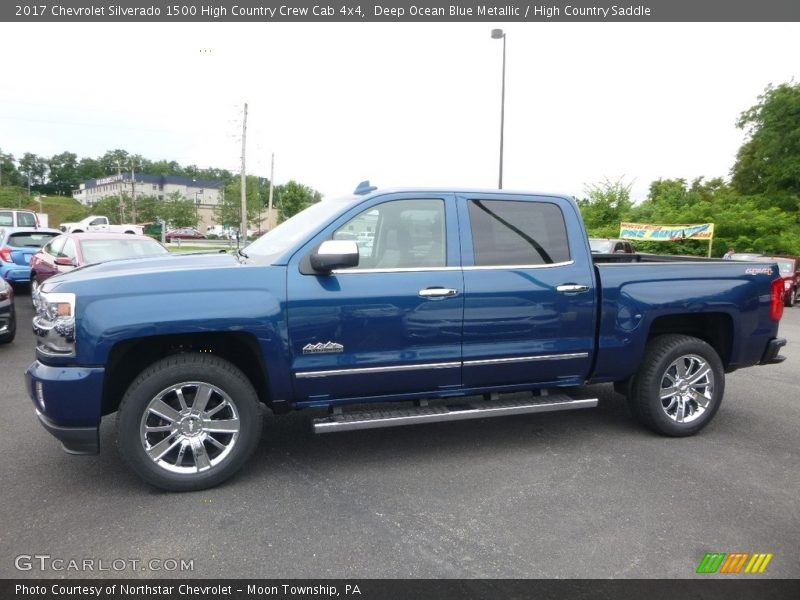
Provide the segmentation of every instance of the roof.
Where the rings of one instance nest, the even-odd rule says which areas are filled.
[[[223,186],[224,182],[220,180],[207,180],[188,177],[168,175],[159,175],[141,174],[137,173],[134,180],[138,183],[147,183],[163,185],[169,184],[176,185],[183,185],[196,188],[210,188],[215,189]],[[91,189],[103,185],[120,181],[120,175],[112,175],[112,176],[87,180],[84,183],[86,189]],[[121,173],[121,180],[130,182],[131,178],[131,173]]]

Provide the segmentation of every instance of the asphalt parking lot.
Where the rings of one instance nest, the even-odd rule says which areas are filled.
[[[0,531],[0,577],[51,578],[55,577],[460,578],[692,578],[706,552],[762,552],[775,554],[763,577],[800,577],[800,308],[786,309],[780,333],[789,340],[784,364],[746,369],[728,376],[725,400],[713,423],[696,437],[669,440],[644,430],[633,421],[622,398],[607,385],[584,389],[602,400],[597,409],[314,436],[308,412],[265,419],[263,440],[255,456],[235,478],[215,490],[174,495],[149,488],[124,468],[116,453],[113,417],[103,420],[100,456],[70,457],[38,423],[24,388],[23,371],[33,359],[30,296],[21,290],[17,298],[20,328],[16,341],[0,348],[3,420]],[[93,571],[54,569],[55,560],[93,560]]]

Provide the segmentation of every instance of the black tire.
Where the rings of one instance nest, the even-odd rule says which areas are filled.
[[[716,351],[706,342],[691,336],[668,334],[653,338],[647,345],[640,370],[631,388],[629,403],[634,416],[647,427],[663,435],[681,437],[695,434],[711,421],[719,408],[724,394],[724,368]]]
[[[122,400],[117,417],[118,449],[125,463],[144,480],[155,487],[171,491],[190,491],[210,488],[226,480],[242,467],[258,445],[262,428],[262,413],[256,392],[248,379],[236,366],[216,356],[197,354],[182,354],[160,360],[143,371],[130,385]],[[196,404],[199,398],[203,406]]]
[[[30,295],[31,301],[35,309],[36,306],[36,297],[38,294],[40,285],[41,285],[38,281],[34,272],[31,273],[30,288]]]
[[[797,290],[793,289],[788,293],[786,294],[785,307],[793,307],[797,300]]]
[[[0,335],[0,344],[5,344],[13,342],[15,338],[17,326],[16,321],[16,315],[13,303],[11,306],[9,323],[8,330],[4,333]]]

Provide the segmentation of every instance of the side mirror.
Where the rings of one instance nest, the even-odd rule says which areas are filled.
[[[359,266],[359,251],[356,242],[351,240],[327,240],[321,244],[319,248],[310,257],[310,263],[312,268],[317,272],[328,273],[334,269]]]
[[[55,258],[55,264],[61,266],[75,266],[74,260],[70,258],[66,257],[59,257]]]

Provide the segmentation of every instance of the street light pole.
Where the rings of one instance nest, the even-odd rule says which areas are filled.
[[[499,178],[498,189],[503,189],[503,162],[504,140],[504,117],[505,95],[506,52],[506,35],[502,29],[493,29],[491,32],[492,39],[503,39],[502,81],[501,98],[500,140],[499,163]]]

